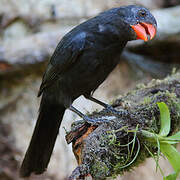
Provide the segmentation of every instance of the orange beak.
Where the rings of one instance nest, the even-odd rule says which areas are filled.
[[[131,26],[135,32],[137,36],[137,39],[141,39],[145,41],[148,41],[148,35],[150,36],[150,40],[153,39],[156,34],[156,27],[151,24],[144,23],[140,23],[136,25],[131,25]]]

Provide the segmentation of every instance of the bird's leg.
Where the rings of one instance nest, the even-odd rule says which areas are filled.
[[[112,106],[101,101],[91,96],[86,96],[86,98],[102,106],[108,110],[109,111],[113,113],[117,113],[118,111],[115,110]]]
[[[111,106],[95,98],[91,96],[86,96],[86,98],[104,107],[105,108],[111,107],[112,108]]]
[[[122,111],[118,111],[112,107],[112,106],[101,101],[91,96],[85,96],[86,98],[104,107],[105,109],[106,107],[106,110],[114,114],[119,116],[126,115],[128,112],[124,110]]]
[[[102,122],[107,122],[107,120],[103,119],[99,119],[101,118],[97,119],[93,118],[93,119],[84,114],[77,109],[71,105],[68,109],[74,112],[75,113],[87,122],[93,124],[99,123]]]

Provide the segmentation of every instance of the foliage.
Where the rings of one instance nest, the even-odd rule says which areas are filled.
[[[142,131],[143,136],[148,140],[146,141],[150,142],[158,147],[157,159],[148,149],[147,146],[145,146],[149,152],[153,157],[156,161],[157,167],[159,167],[158,161],[160,153],[161,152],[167,158],[174,170],[174,173],[167,176],[162,179],[167,180],[176,180],[180,172],[180,154],[176,149],[174,146],[174,144],[176,144],[180,142],[180,131],[175,134],[171,136],[168,136],[169,132],[170,134],[171,122],[170,113],[168,107],[164,102],[157,103],[158,106],[160,111],[160,124],[161,122],[159,134],[153,133],[155,132],[151,132],[144,130],[142,130]],[[162,174],[164,173],[161,170]]]

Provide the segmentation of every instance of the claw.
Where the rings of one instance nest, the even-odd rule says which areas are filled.
[[[93,119],[85,115],[83,119],[88,123],[94,125],[96,125],[100,123],[109,122],[109,120],[97,118],[93,118]]]
[[[118,111],[110,105],[109,104],[106,108],[106,110],[115,115],[120,116],[127,115],[128,113],[128,111],[127,110],[119,111]]]

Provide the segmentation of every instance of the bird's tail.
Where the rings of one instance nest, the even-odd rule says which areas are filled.
[[[43,173],[46,169],[48,165],[53,149],[59,130],[60,125],[66,108],[61,105],[57,104],[50,104],[47,102],[45,102],[45,98],[43,97],[42,97],[39,115],[37,121],[30,144],[24,158],[20,171],[20,176],[22,177],[26,177],[30,176],[31,173],[39,174]]]

